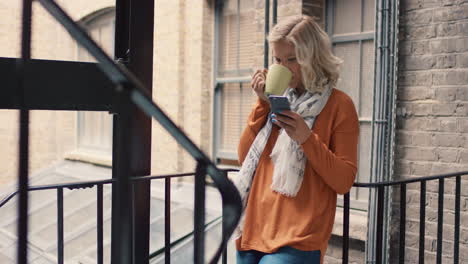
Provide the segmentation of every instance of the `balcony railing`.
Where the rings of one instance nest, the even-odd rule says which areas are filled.
[[[444,217],[444,184],[446,179],[455,178],[455,203],[454,234],[453,263],[459,263],[460,214],[461,184],[461,178],[468,175],[468,171],[462,172],[408,179],[390,182],[372,183],[353,183],[354,188],[373,188],[377,190],[377,216],[376,257],[375,264],[384,262],[383,250],[385,243],[383,236],[384,206],[384,197],[389,188],[396,187],[400,189],[400,197],[399,206],[400,216],[398,254],[398,263],[405,263],[406,213],[406,204],[407,184],[420,184],[420,203],[419,210],[420,214],[419,229],[419,263],[424,263],[425,239],[425,228],[426,186],[428,181],[438,181],[439,185],[438,192],[437,244],[437,263],[442,263],[442,256],[443,250],[442,246]],[[57,263],[63,263],[64,250],[63,189],[72,189],[97,188],[97,257],[98,263],[103,264],[103,185],[116,183],[114,179],[105,180],[37,186],[31,186],[28,191],[57,190]],[[164,202],[165,206],[164,213],[165,220],[164,233],[164,248],[150,254],[149,259],[156,257],[159,253],[164,252],[165,263],[171,263],[171,249],[175,244],[170,241],[171,233],[171,179],[175,178],[196,176],[196,172],[189,173],[136,177],[132,179],[132,183],[143,181],[150,181],[158,179],[164,179],[165,183]],[[342,263],[349,263],[349,236],[350,214],[350,196],[348,192],[344,197],[343,231],[342,244]],[[0,201],[0,214],[2,207],[19,192],[14,192]],[[223,244],[222,264],[227,264],[227,255],[226,244]],[[202,228],[195,227],[190,236],[204,231],[207,224],[203,223]],[[225,231],[225,223],[226,217],[223,210],[223,228],[222,237],[224,241],[228,235]],[[221,170],[227,179],[227,172],[236,172],[236,169]]]
[[[96,241],[97,263],[102,264],[104,259],[103,246],[103,211],[103,186],[116,183],[115,179],[107,179],[109,180],[87,181],[56,184],[34,186],[30,186],[27,192],[51,190],[56,190],[57,194],[56,204],[57,210],[57,263],[64,263],[64,249],[66,245],[64,243],[64,189],[75,190],[91,188],[96,188],[96,201],[97,205],[96,218]],[[164,180],[164,247],[154,252],[150,252],[149,259],[156,257],[163,251],[165,263],[171,263],[171,248],[176,245],[178,241],[171,243],[171,179],[185,177],[197,177],[204,178],[203,174],[198,176],[196,171],[189,173],[185,173],[150,176],[135,177],[130,180],[132,184],[139,182],[149,182],[153,180]],[[0,214],[2,207],[18,194],[18,190],[8,195],[0,201]],[[210,223],[202,223],[199,227],[195,228],[192,232],[185,236],[195,236],[196,233],[203,233],[206,227]],[[225,221],[222,221],[222,241],[227,241],[229,235],[225,230]],[[223,263],[227,263],[227,258],[226,245],[222,246],[222,255]],[[233,170],[222,170],[227,180],[227,173]],[[224,207],[221,215],[225,216]]]

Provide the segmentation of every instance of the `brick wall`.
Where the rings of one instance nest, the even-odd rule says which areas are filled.
[[[400,38],[399,69],[395,177],[400,178],[425,176],[442,173],[459,171],[468,169],[468,36],[468,1],[423,1],[409,0],[402,1],[400,17]],[[413,263],[418,260],[419,226],[419,184],[408,185],[407,206],[406,261]],[[425,259],[431,263],[435,262],[437,243],[437,212],[438,186],[437,182],[428,182],[426,200],[426,216]],[[445,182],[444,213],[443,263],[448,263],[453,258],[454,198],[454,180],[449,180]],[[468,194],[466,186],[468,179],[462,180],[461,223],[460,257],[462,262],[468,260]],[[391,240],[396,242],[398,238],[398,209],[395,205],[392,231],[394,235]],[[398,190],[395,191],[395,201],[398,202]],[[392,256],[399,256],[395,250]]]

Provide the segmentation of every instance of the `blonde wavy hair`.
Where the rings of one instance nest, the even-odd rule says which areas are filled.
[[[305,89],[311,92],[321,92],[328,85],[335,87],[339,77],[339,66],[342,62],[339,58],[333,55],[331,48],[331,43],[329,37],[312,17],[308,16],[297,16],[285,19],[274,26],[268,37],[270,44],[281,41],[287,41],[295,45],[296,58],[301,67],[302,79]]]

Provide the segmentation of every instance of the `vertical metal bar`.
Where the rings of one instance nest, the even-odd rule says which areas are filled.
[[[240,73],[240,38],[241,40],[240,33],[240,0],[237,0],[237,5],[236,24],[237,29],[236,34],[236,48],[237,46],[236,53],[236,68],[237,74],[239,77]]]
[[[117,199],[113,199],[112,258],[113,263],[133,263],[144,264],[149,262],[149,236],[150,186],[145,182],[139,182],[132,184],[130,178],[134,176],[150,175],[151,162],[151,119],[130,103],[129,90],[134,87],[121,87],[121,92],[116,96],[117,100],[116,106],[118,115],[114,120],[118,124],[115,126],[114,137],[118,139],[114,142],[113,177],[119,179],[112,194]],[[152,90],[153,56],[154,0],[117,0],[116,15],[116,27],[115,56],[127,62],[127,66],[145,86],[151,95]],[[130,194],[134,191],[134,197]]]
[[[103,264],[103,185],[98,183],[97,188],[97,263],[99,264]]]
[[[277,14],[278,4],[278,0],[273,0],[272,15],[273,25],[276,25],[277,23]]]
[[[350,194],[349,192],[344,195],[344,201],[343,222],[343,237],[342,258],[342,262],[343,264],[347,264],[349,260],[349,224],[350,204]]]
[[[194,264],[200,264],[204,263],[204,237],[205,229],[204,231],[205,217],[205,184],[206,170],[206,166],[202,161],[198,161],[196,170],[195,181],[195,186],[194,223]]]
[[[217,158],[218,156],[217,152],[220,145],[221,121],[221,98],[220,94],[222,90],[222,85],[218,84],[217,80],[219,69],[219,59],[221,58],[219,50],[220,50],[220,25],[222,21],[221,17],[224,1],[216,0],[215,3],[215,10],[214,17],[215,15],[214,36],[214,44],[212,56],[216,59],[213,60],[213,86],[214,90],[213,111],[213,121],[212,132],[214,137],[212,147],[212,152],[214,157]]]
[[[419,263],[422,264],[424,263],[425,240],[425,216],[426,196],[426,181],[421,181],[420,202],[420,222],[419,243]]]
[[[64,236],[63,215],[63,188],[58,188],[57,191],[57,261],[59,264],[63,264],[64,262]]]
[[[112,197],[111,250],[111,260],[112,264],[122,264],[131,263],[131,247],[130,220],[127,216],[131,211],[128,210],[124,211],[126,207],[129,208],[128,193],[128,188],[129,181],[121,178],[128,177],[129,173],[128,159],[128,142],[123,141],[128,135],[128,129],[122,130],[129,126],[129,122],[123,123],[124,119],[121,115],[115,114],[113,118],[113,138],[112,177],[117,180],[112,186]],[[116,0],[115,38],[114,47],[115,58],[123,63],[128,61],[129,39],[129,28],[130,0]],[[121,105],[122,95],[117,94],[113,109],[116,114],[118,110],[124,112]]]
[[[166,264],[170,264],[171,262],[170,249],[171,249],[170,245],[171,241],[171,231],[170,233],[171,227],[171,178],[167,177],[166,179],[165,177],[165,241],[165,262]]]
[[[437,263],[440,264],[442,261],[442,253],[443,233],[443,220],[444,200],[444,178],[440,178],[439,181],[438,202],[438,213],[437,234]]]
[[[265,22],[264,29],[264,68],[268,68],[269,62],[269,44],[267,38],[267,37],[269,33],[270,13],[270,0],[265,0],[265,19],[264,24]]]
[[[20,63],[18,69],[18,95],[21,107],[19,128],[20,132],[19,139],[18,186],[19,192],[19,198],[17,232],[18,238],[17,257],[18,263],[25,264],[28,262],[28,254],[27,250],[28,236],[28,184],[29,148],[29,112],[25,105],[26,96],[25,93],[25,82],[27,69],[31,56],[31,32],[32,10],[32,0],[23,0],[22,19],[21,57]]]
[[[224,207],[223,205],[222,210],[222,238],[224,242],[226,234],[226,230],[225,221],[226,217]],[[225,244],[223,249],[222,258],[222,264],[227,264],[227,244]],[[223,172],[225,177],[228,178],[228,173],[229,172],[225,171]]]
[[[130,31],[129,46],[130,50],[128,67],[145,86],[149,94],[152,94],[153,78],[153,68],[154,14],[154,0],[131,0],[130,19]],[[143,264],[149,263],[150,227],[150,205],[151,199],[150,184],[144,181],[140,181],[133,184],[135,195],[133,209],[134,207],[134,263]],[[149,175],[151,172],[151,140],[152,122],[150,117],[132,104],[135,113],[131,121],[131,146],[132,158],[130,162],[131,176]]]
[[[129,53],[128,54],[129,49],[130,27],[129,29],[130,10],[131,0],[116,0],[115,36],[114,47],[114,54],[115,58],[127,62]]]
[[[400,227],[399,248],[399,263],[402,264],[404,263],[405,253],[405,248],[406,228],[406,184],[401,184],[400,193]]]
[[[325,6],[326,10],[325,15],[326,15],[325,22],[326,20],[325,27],[326,31],[330,37],[333,36],[334,21],[335,13],[335,0],[328,0],[330,1],[325,1]]]
[[[376,245],[376,263],[382,263],[383,238],[383,224],[384,218],[383,220],[384,212],[384,197],[385,187],[383,186],[379,186],[378,189],[378,199],[377,204],[378,202],[377,213],[377,233],[376,240],[377,238]]]
[[[461,176],[457,176],[456,178],[455,197],[455,221],[454,226],[455,224],[454,237],[454,263],[457,264],[459,263],[459,246],[460,226],[460,206],[461,186]]]
[[[112,251],[111,256],[112,264],[129,264],[133,263],[133,253],[132,249],[133,245],[132,224],[132,202],[130,174],[130,161],[131,157],[130,144],[130,134],[131,120],[133,113],[127,88],[120,87],[120,91],[116,96],[116,107],[118,107],[118,114],[114,119],[114,143],[113,150],[114,154],[113,163],[113,177],[118,180],[113,184],[112,203]]]

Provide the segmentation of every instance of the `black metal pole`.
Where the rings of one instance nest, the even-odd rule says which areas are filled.
[[[171,178],[166,178],[165,181],[165,234],[165,250],[164,248],[165,254],[165,264],[170,264],[171,262],[170,254],[171,246],[170,248],[171,238],[171,186]]]
[[[225,211],[223,206],[222,209],[222,239],[228,241],[226,238],[226,223],[225,225],[226,216]],[[222,264],[227,264],[227,241],[224,247],[222,255]],[[223,172],[226,179],[228,179],[228,173],[229,172],[225,171]]]
[[[28,253],[27,249],[28,237],[28,183],[29,149],[29,110],[24,106],[26,105],[25,82],[27,69],[31,56],[31,32],[32,10],[32,0],[23,0],[22,19],[21,59],[18,69],[18,86],[20,106],[20,121],[19,128],[20,132],[19,139],[19,156],[18,181],[19,197],[18,216],[19,218],[17,231],[18,235],[17,259],[19,264],[26,264],[28,261]]]
[[[400,193],[400,220],[399,249],[399,263],[402,264],[404,263],[405,253],[405,248],[406,228],[406,184],[401,184]]]
[[[349,224],[350,204],[350,196],[349,192],[344,195],[344,200],[343,221],[343,237],[342,258],[342,262],[343,264],[347,264],[349,260]]]
[[[132,242],[133,240],[131,224],[131,198],[129,186],[130,182],[128,178],[130,173],[129,162],[129,130],[130,123],[129,118],[129,92],[125,94],[116,94],[113,106],[113,110],[116,114],[113,118],[113,156],[112,177],[117,180],[112,186],[112,196],[111,249],[111,264],[121,264],[132,263]],[[122,63],[128,61],[127,53],[129,45],[129,20],[130,0],[116,0],[115,42],[115,58]],[[124,87],[119,87],[120,93],[124,93]]]
[[[420,198],[420,214],[419,241],[419,263],[422,264],[424,263],[425,239],[425,216],[426,196],[426,181],[422,181],[421,183]]]
[[[384,212],[384,203],[385,191],[385,187],[381,186],[379,187],[378,188],[378,198],[377,205],[378,203],[377,212],[377,220],[376,249],[376,260],[375,260],[377,264],[382,263],[382,259],[383,243],[384,243],[383,238],[383,224],[384,218],[383,220]]]
[[[438,207],[437,232],[437,262],[438,264],[442,263],[442,253],[443,233],[443,220],[444,200],[444,180],[443,178],[439,180],[438,203]]]
[[[198,160],[195,177],[195,189],[194,220],[194,264],[200,264],[204,263],[204,241],[205,209],[205,190],[206,164]]]
[[[133,184],[132,189],[128,187],[132,184],[129,177],[149,175],[151,166],[151,119],[130,102],[130,95],[129,90],[135,87],[122,87],[121,98],[118,114],[114,119],[115,124],[114,137],[121,139],[114,142],[114,157],[113,176],[120,179],[116,185],[118,197],[113,203],[113,211],[120,212],[118,216],[113,214],[112,260],[116,263],[149,263],[150,184],[146,181],[141,181]],[[116,28],[115,57],[129,68],[148,90],[151,95],[152,86],[153,58],[154,0],[117,0],[116,17]],[[130,230],[122,230],[121,226],[126,223],[130,225]],[[134,193],[134,197],[130,195],[130,190]],[[131,259],[122,260],[122,257]],[[123,248],[126,253],[121,253]]]
[[[147,89],[148,94],[152,95],[153,75],[153,43],[154,21],[154,0],[131,0],[130,18],[129,59],[128,68],[142,83]],[[135,196],[133,208],[134,208],[134,257],[135,263],[141,264],[145,264],[149,263],[150,227],[150,204],[151,198],[150,185],[150,181],[142,181],[133,183]],[[136,105],[132,104],[134,115],[131,121],[131,148],[132,158],[130,161],[131,176],[151,175],[151,118],[142,111]]]
[[[278,4],[278,0],[273,0],[272,16],[273,17],[272,19],[273,21],[273,25],[276,25],[277,23],[277,14]]]
[[[455,228],[454,233],[454,264],[458,264],[459,262],[459,247],[460,227],[460,206],[461,186],[461,177],[457,175],[456,179],[455,194],[455,215],[454,224]]]
[[[103,185],[98,183],[97,188],[97,263],[99,264],[103,264]]]
[[[63,224],[64,219],[63,212],[64,208],[63,197],[63,188],[58,188],[57,191],[57,260],[59,264],[63,264],[64,262],[64,222]]]
[[[132,200],[133,198],[130,177],[130,161],[131,157],[130,134],[131,119],[133,115],[128,89],[121,86],[121,92],[116,96],[118,100],[116,103],[118,107],[114,128],[114,140],[113,153],[117,152],[113,160],[113,177],[117,180],[113,187],[112,202],[112,242],[111,263],[115,264],[133,264],[133,243]]]
[[[265,22],[264,29],[264,68],[268,68],[269,62],[269,44],[267,38],[269,33],[270,15],[270,0],[265,0],[265,19],[264,24]]]

